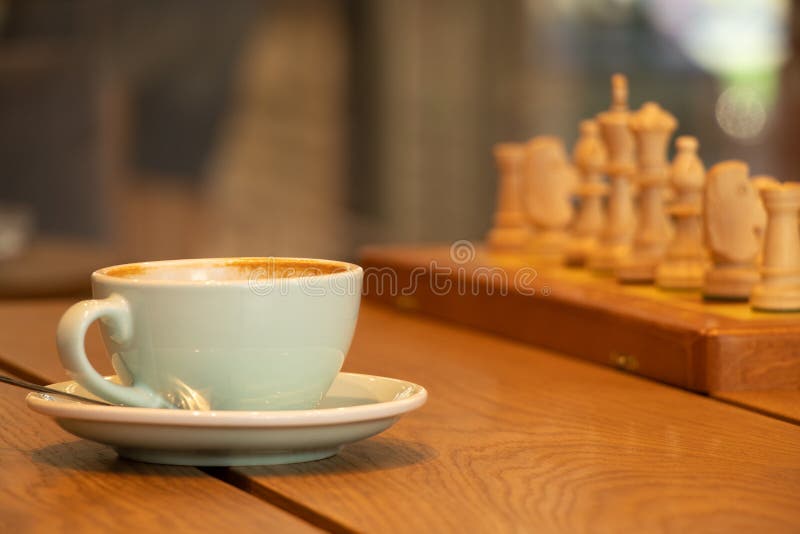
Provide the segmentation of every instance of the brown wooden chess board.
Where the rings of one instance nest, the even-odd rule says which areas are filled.
[[[667,292],[652,286],[621,285],[611,278],[600,277],[583,270],[527,263],[518,257],[494,255],[465,243],[460,250],[446,246],[410,246],[372,247],[362,250],[360,263],[365,269],[364,290],[367,298],[576,356],[689,389],[706,392],[769,389],[800,389],[800,313],[769,313],[752,311],[746,303],[703,301],[698,292]]]

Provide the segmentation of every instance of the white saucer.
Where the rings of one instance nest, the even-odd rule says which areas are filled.
[[[246,411],[196,411],[108,406],[96,405],[41,393],[30,393],[26,399],[29,407],[35,411],[53,417],[62,428],[79,437],[109,445],[123,457],[152,463],[207,466],[259,465],[282,464],[316,460],[333,456],[345,445],[378,434],[393,425],[401,415],[422,406],[428,395],[424,387],[402,380],[352,373],[340,373],[318,409],[250,412]],[[54,384],[49,387],[88,397],[95,397],[73,381]]]

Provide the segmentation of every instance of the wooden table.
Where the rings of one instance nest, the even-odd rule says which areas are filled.
[[[53,237],[39,237],[26,246],[19,255],[0,260],[0,298],[27,298],[57,295],[74,298],[90,296],[91,292],[89,276],[94,270],[106,265],[121,264],[125,260],[108,247],[85,240]]]
[[[270,467],[199,469],[146,465],[119,459],[107,448],[68,436],[50,421],[23,408],[24,391],[0,389],[0,530],[51,526],[59,530],[94,526],[98,531],[118,522],[125,531],[142,526],[172,530],[265,527],[282,531],[321,528],[334,531],[643,532],[797,532],[800,528],[800,426],[706,397],[542,350],[372,305],[364,306],[346,370],[400,377],[426,385],[430,402],[382,435],[348,447],[335,458],[312,463]],[[0,368],[49,383],[64,378],[53,347],[54,324],[68,303],[63,301],[0,303]],[[90,351],[101,351],[96,331],[87,343]],[[100,367],[110,372],[108,362],[98,356]]]

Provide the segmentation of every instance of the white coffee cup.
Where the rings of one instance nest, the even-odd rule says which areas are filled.
[[[75,380],[91,392],[110,402],[139,407],[186,407],[196,409],[246,410],[304,409],[316,407],[337,375],[351,343],[359,308],[363,271],[359,266],[338,261],[288,258],[219,258],[145,262],[103,268],[92,274],[93,299],[77,303],[64,314],[58,327],[57,338],[62,363]],[[90,324],[97,319],[114,367],[123,384],[116,384],[100,375],[91,365],[84,352],[84,336]]]

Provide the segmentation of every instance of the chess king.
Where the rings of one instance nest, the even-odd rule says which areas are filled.
[[[657,103],[647,102],[630,119],[630,126],[635,136],[638,157],[637,180],[640,191],[637,224],[632,252],[626,257],[621,259],[617,266],[616,274],[619,281],[627,283],[650,283],[654,281],[657,267],[663,256],[670,238],[670,224],[663,204],[664,194],[663,190],[668,181],[669,173],[667,154],[670,139],[678,124],[674,116],[660,107]]]
[[[635,171],[635,140],[629,124],[630,114],[628,110],[628,89],[627,80],[624,75],[616,74],[611,78],[612,90],[612,104],[609,110],[598,115],[597,119],[608,154],[606,172],[610,180],[606,223],[601,234],[600,243],[589,256],[588,267],[598,273],[611,273],[629,253],[636,221],[634,209],[632,185],[631,180]]]

